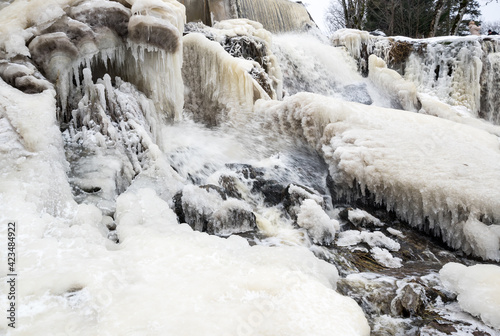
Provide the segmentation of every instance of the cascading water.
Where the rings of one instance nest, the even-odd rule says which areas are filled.
[[[395,335],[496,334],[500,322],[494,313],[496,301],[477,307],[473,270],[485,276],[497,273],[496,265],[462,266],[480,263],[467,255],[493,262],[500,260],[498,188],[499,127],[451,113],[442,119],[403,110],[442,111],[453,107],[429,98],[374,56],[367,63],[369,78],[362,77],[345,50],[327,45],[313,34],[273,36],[258,23],[240,19],[220,22],[212,27],[189,23],[182,38],[184,9],[177,1],[66,1],[64,6],[36,2],[10,5],[3,13],[12,25],[0,25],[3,60],[0,64],[0,130],[2,222],[15,220],[18,226],[18,302],[16,335],[278,335],[370,335]],[[457,272],[469,274],[461,283],[454,281]],[[496,54],[491,52],[487,66],[494,67]],[[3,320],[0,331],[14,330]],[[43,8],[47,16],[36,17],[36,9]],[[0,296],[0,307],[8,304],[7,296]],[[2,226],[2,245],[7,231]]]

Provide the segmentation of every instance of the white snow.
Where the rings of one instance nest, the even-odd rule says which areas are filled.
[[[369,224],[380,227],[386,225],[377,218],[365,211],[361,209],[349,209],[348,212],[348,220],[353,223],[357,225],[364,225]]]
[[[468,267],[464,265],[456,263],[448,263],[441,269],[440,274],[441,280],[447,289],[456,293],[458,302],[463,310],[471,314],[479,317],[488,325],[500,330],[500,285],[500,267],[495,265],[476,265]]]
[[[171,209],[148,188],[133,193],[125,193],[118,198],[116,218],[121,244],[116,246],[102,238],[95,225],[99,220],[99,211],[93,207],[87,208],[80,206],[82,222],[64,220],[47,215],[40,219],[27,202],[7,203],[8,214],[15,214],[19,220],[17,224],[22,235],[18,236],[19,281],[23,285],[18,287],[19,302],[17,335],[76,333],[80,335],[111,335],[131,333],[190,335],[202,331],[204,335],[232,334],[248,329],[256,334],[271,335],[283,332],[289,335],[369,335],[369,329],[361,309],[351,300],[336,293],[333,289],[338,276],[334,267],[316,258],[303,247],[250,247],[244,239],[236,237],[225,239],[194,232],[186,225],[178,225]],[[0,303],[5,306],[7,296],[1,296]],[[26,216],[18,217],[21,206]],[[6,233],[4,225],[1,232],[4,238]],[[2,287],[7,284],[3,276]]]
[[[362,242],[367,243],[371,248],[378,247],[376,248],[382,247],[387,249],[391,251],[398,251],[400,248],[400,244],[390,238],[386,236],[380,231],[371,232],[367,231],[347,230],[339,233],[339,238],[336,245],[343,246],[349,246],[356,245]]]
[[[402,267],[402,259],[397,257],[394,257],[387,249],[378,247],[373,247],[371,250],[372,255],[376,261],[380,263],[382,265],[389,268],[398,268]]]

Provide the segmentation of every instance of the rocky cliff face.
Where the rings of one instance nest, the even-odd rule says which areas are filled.
[[[301,3],[297,3],[286,0],[180,0],[180,2],[186,6],[187,21],[200,21],[207,25],[211,25],[216,21],[239,18],[247,18],[262,23],[264,28],[272,32],[279,32],[300,31],[315,25],[306,9]]]

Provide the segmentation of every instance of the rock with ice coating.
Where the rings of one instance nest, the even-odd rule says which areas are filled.
[[[219,22],[213,28],[200,25],[188,25],[188,34],[183,37],[184,54],[183,75],[184,82],[187,88],[184,107],[187,114],[191,114],[196,121],[201,121],[208,125],[217,125],[226,120],[230,115],[232,119],[253,111],[254,102],[258,99],[276,99],[281,97],[281,74],[275,58],[270,51],[271,38],[268,32],[262,28],[261,23],[240,19]]]
[[[333,240],[337,231],[338,231],[340,226],[338,221],[329,217],[324,211],[318,203],[311,199],[306,199],[302,202],[297,218],[297,224],[301,227],[307,230],[314,243],[329,245]]]
[[[471,314],[479,317],[487,324],[499,330],[500,330],[500,267],[495,265],[476,265],[468,267],[464,265],[456,263],[449,263],[444,266],[440,272],[441,279],[445,287],[457,294],[457,299],[462,309]]]
[[[500,163],[500,150],[497,137],[484,131],[461,124],[425,115],[352,103],[305,93],[286,98],[283,102],[259,101],[257,110],[274,122],[268,125],[275,131],[300,137],[322,152],[325,159],[330,165],[330,172],[337,187],[338,197],[342,197],[342,189],[349,197],[364,198],[367,190],[375,203],[382,203],[413,225],[422,229],[429,229],[454,248],[488,259],[498,260],[498,247],[488,243],[488,248],[479,247],[476,241],[482,240],[481,235],[498,234],[496,229],[500,223]],[[474,229],[464,232],[469,216],[482,220],[485,225],[478,230]]]
[[[393,92],[398,94],[399,98],[407,97],[411,99],[402,102],[402,106],[406,108],[420,107],[415,102],[415,94],[407,90],[413,84],[420,94],[432,95],[435,99],[450,105],[456,114],[461,111],[467,116],[481,117],[498,125],[500,120],[499,108],[500,104],[500,96],[498,92],[498,81],[500,77],[499,66],[500,39],[496,38],[468,36],[464,37],[447,36],[425,39],[413,39],[401,36],[393,37],[373,36],[364,31],[349,29],[342,29],[335,32],[332,37],[334,44],[340,46],[345,46],[350,53],[358,62],[360,69],[364,72],[368,72],[369,58],[375,55],[387,63],[391,69],[396,70],[409,82],[405,83],[399,79],[395,80],[403,86],[395,86]],[[385,86],[390,87],[392,83],[386,82]],[[442,114],[437,109],[436,114]],[[387,77],[388,72],[384,71]]]

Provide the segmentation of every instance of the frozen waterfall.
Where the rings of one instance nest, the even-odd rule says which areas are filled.
[[[274,35],[260,23],[243,18],[215,22],[212,26],[186,20],[186,7],[176,0],[18,0],[0,9],[0,294],[0,307],[14,307],[0,323],[0,334],[13,335],[366,335],[445,335],[452,327],[458,335],[498,333],[499,286],[489,278],[498,277],[500,257],[500,155],[498,39],[450,38],[417,41],[374,37],[362,31],[340,30],[330,41],[315,30]],[[235,2],[240,12],[255,12],[274,3],[296,8],[285,2]],[[476,295],[488,295],[492,299],[482,306]],[[297,20],[284,26],[302,26],[303,12]],[[202,2],[185,1],[193,11]]]

